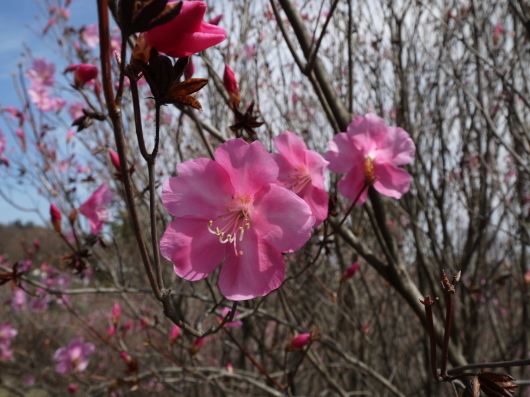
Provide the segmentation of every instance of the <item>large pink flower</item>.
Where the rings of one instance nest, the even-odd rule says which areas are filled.
[[[274,142],[275,148],[279,151],[279,155],[274,153],[272,155],[279,167],[278,183],[293,191],[307,203],[316,219],[316,221],[313,227],[317,227],[327,218],[328,208],[328,196],[325,190],[324,182],[325,184],[324,172],[329,163],[319,154],[314,151],[308,149],[302,138],[289,131],[286,131],[275,138]]]
[[[95,352],[95,346],[90,343],[84,343],[83,338],[77,338],[70,341],[67,347],[61,348],[56,351],[52,360],[58,363],[55,368],[56,372],[65,375],[72,371],[82,371],[86,369],[89,363],[88,356]]]
[[[80,207],[79,210],[84,216],[88,218],[92,234],[97,234],[102,230],[104,223],[108,218],[108,212],[104,207],[111,203],[113,196],[113,192],[108,187],[105,181]]]
[[[203,22],[203,18],[206,11],[206,4],[201,1],[183,1],[180,13],[172,21],[152,29],[145,33],[145,40],[148,45],[163,53],[176,58],[187,56],[202,51],[223,41],[227,36],[224,29],[214,25]]]
[[[240,138],[223,143],[215,152],[215,161],[204,158],[177,164],[178,177],[170,178],[164,182],[162,198],[164,205],[170,213],[178,218],[169,225],[161,240],[161,253],[173,262],[175,273],[189,281],[204,279],[222,263],[218,284],[223,295],[232,300],[243,300],[265,295],[281,285],[285,271],[285,263],[281,253],[298,249],[309,239],[311,228],[315,220],[308,205],[292,192],[276,184],[279,168],[270,155],[259,141],[248,144]]]
[[[326,159],[330,162],[329,169],[337,173],[347,173],[338,184],[338,188],[342,195],[353,201],[364,187],[366,182],[373,183],[374,188],[380,193],[398,199],[410,189],[410,176],[407,171],[398,166],[411,163],[415,152],[415,145],[407,132],[400,128],[387,126],[382,118],[370,113],[364,117],[358,116],[350,123],[347,129],[347,133],[339,133],[328,144],[330,150],[326,152]],[[357,204],[362,204],[366,201],[367,188],[359,198]]]

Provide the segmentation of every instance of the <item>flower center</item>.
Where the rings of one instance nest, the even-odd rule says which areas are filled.
[[[376,180],[375,172],[374,167],[374,163],[375,157],[371,155],[367,155],[364,159],[364,165],[365,181],[366,185],[372,185]]]
[[[223,244],[230,243],[234,245],[234,249],[236,256],[243,255],[243,251],[237,249],[237,241],[242,241],[246,230],[250,229],[250,212],[252,201],[251,197],[237,195],[232,202],[227,203],[226,214],[220,216],[213,220],[208,220],[208,231],[213,234],[219,236],[219,242]]]
[[[292,173],[288,175],[288,181],[284,183],[285,187],[291,190],[297,194],[303,192],[307,186],[311,185],[312,180],[308,170],[305,166],[300,166],[294,169]]]

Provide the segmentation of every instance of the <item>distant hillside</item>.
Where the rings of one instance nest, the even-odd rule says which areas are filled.
[[[7,255],[7,260],[13,262],[29,258],[28,250],[33,251],[35,259],[41,262],[56,262],[61,255],[67,251],[65,244],[56,234],[53,230],[39,226],[35,226],[31,223],[25,224],[19,222],[15,222],[7,225],[0,225],[0,255]],[[39,241],[41,247],[37,253],[33,243],[35,239]]]

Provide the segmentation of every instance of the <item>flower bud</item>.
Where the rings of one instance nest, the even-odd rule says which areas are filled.
[[[225,67],[223,79],[224,86],[230,96],[231,101],[234,105],[238,105],[240,101],[240,96],[238,84],[234,73],[228,64],[225,64]]]
[[[112,312],[112,322],[115,326],[118,323],[121,316],[121,308],[119,304],[120,303],[114,303],[113,309]]]
[[[113,150],[109,149],[109,153],[110,161],[114,167],[119,173],[121,169],[120,159],[120,156]]]
[[[79,385],[77,384],[69,384],[67,388],[67,389],[70,394],[74,394],[77,390],[79,387]]]
[[[356,262],[346,269],[346,270],[342,275],[340,281],[341,282],[343,282],[348,279],[352,278],[359,269],[360,265],[360,263],[358,262]]]
[[[57,233],[61,233],[61,220],[62,216],[61,213],[56,205],[52,203],[50,206],[50,211],[52,226],[53,224],[54,229]]]
[[[174,341],[179,337],[181,330],[177,325],[174,325],[171,330],[169,336],[171,345],[172,344],[174,344]]]
[[[524,280],[525,284],[530,284],[530,270],[528,270],[524,275]]]
[[[311,334],[309,333],[305,333],[295,337],[289,342],[287,344],[285,348],[286,351],[293,351],[300,350],[306,346],[311,342]]]
[[[70,72],[74,72],[74,80],[77,85],[83,85],[91,81],[97,77],[98,73],[98,68],[95,66],[90,64],[86,64],[73,64],[68,67],[65,71],[65,73]]]
[[[204,338],[196,338],[190,350],[191,355],[196,355],[198,352],[203,346],[205,341]]]

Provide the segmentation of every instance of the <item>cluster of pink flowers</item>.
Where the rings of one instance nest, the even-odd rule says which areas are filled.
[[[9,161],[5,155],[5,152],[7,140],[6,136],[4,135],[1,129],[0,130],[0,164],[4,164],[5,166],[9,166]]]
[[[9,324],[7,323],[2,323],[0,326],[0,360],[5,360],[5,361],[13,359],[13,352],[10,347],[12,339],[17,335],[18,331]]]
[[[34,60],[32,67],[31,67],[26,70],[26,77],[31,80],[31,84],[28,93],[32,102],[36,105],[39,110],[44,111],[60,111],[66,103],[66,101],[60,98],[52,97],[49,89],[54,86],[55,82],[54,78],[55,68],[55,64],[46,62],[46,58],[38,58]]]
[[[228,141],[219,147],[215,153],[215,160],[201,159],[177,164],[177,177],[167,179],[163,187],[163,202],[168,211],[177,218],[170,224],[161,240],[161,253],[173,262],[175,273],[188,280],[199,280],[208,276],[221,264],[218,284],[224,296],[233,300],[244,300],[267,294],[282,284],[286,265],[280,252],[292,252],[300,248],[309,238],[311,227],[318,227],[328,216],[328,198],[325,188],[325,169],[329,166],[332,171],[347,174],[338,184],[339,191],[347,198],[360,204],[365,202],[369,185],[386,196],[399,198],[410,189],[410,175],[401,166],[411,162],[415,152],[415,147],[407,132],[399,128],[387,126],[382,119],[369,113],[365,117],[356,117],[349,126],[347,132],[336,135],[329,145],[326,160],[316,152],[309,150],[301,138],[288,131],[279,135],[274,141],[278,154],[269,154],[258,141],[249,145],[240,139]],[[341,281],[351,278],[360,266],[356,262],[342,276]],[[230,78],[229,88],[237,86]]]
[[[161,253],[173,262],[175,273],[188,280],[199,280],[205,278],[222,263],[219,275],[219,286],[224,296],[234,300],[243,300],[265,295],[281,285],[285,271],[285,262],[281,253],[298,250],[308,239],[315,220],[308,205],[291,191],[276,184],[279,171],[278,166],[260,142],[256,141],[249,145],[240,138],[223,143],[215,152],[215,161],[203,158],[178,164],[177,169],[178,177],[170,178],[164,182],[162,200],[169,213],[178,218],[169,225],[161,240]]]
[[[57,363],[55,369],[60,375],[65,375],[73,371],[77,372],[81,372],[85,370],[89,363],[88,356],[94,353],[95,349],[94,345],[90,343],[84,343],[83,338],[77,338],[70,341],[67,347],[59,348],[55,353],[52,360]]]

